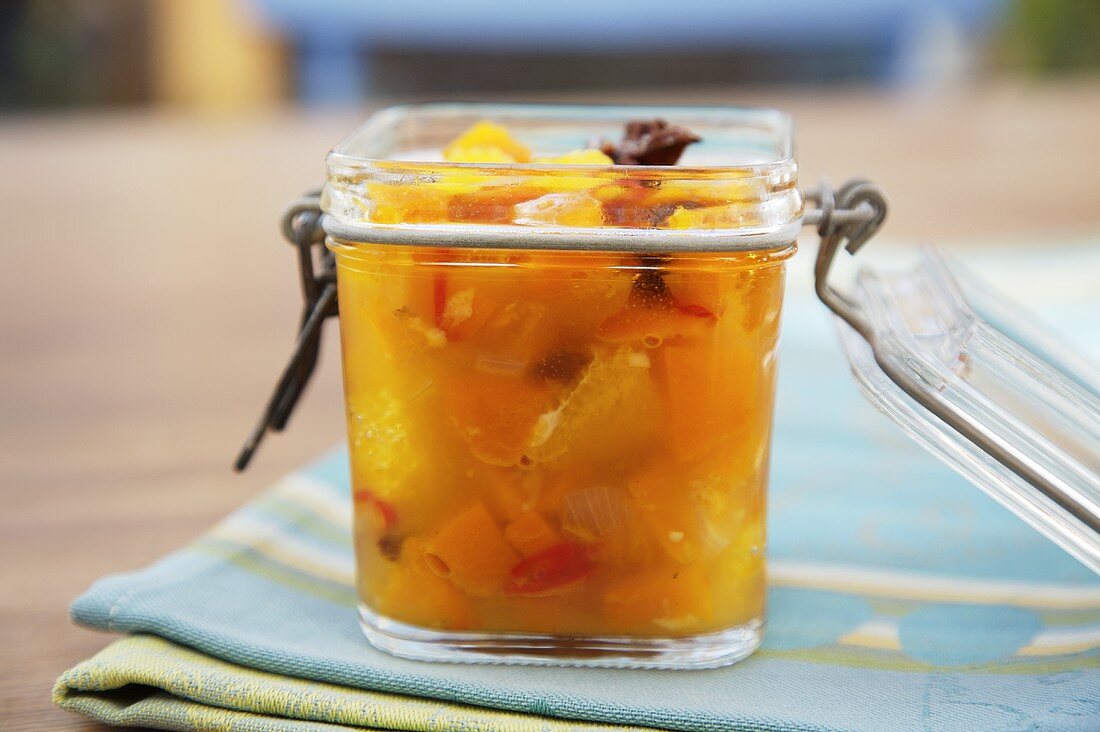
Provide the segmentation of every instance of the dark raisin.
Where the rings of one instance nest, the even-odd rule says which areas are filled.
[[[626,124],[624,137],[617,145],[603,141],[599,148],[617,164],[632,165],[675,165],[687,146],[702,139],[682,126],[670,125],[661,118],[651,120],[632,120]]]
[[[396,561],[399,559],[404,538],[393,534],[385,534],[378,540],[377,544],[380,552],[385,559],[392,561]]]
[[[631,293],[631,301],[647,306],[668,305],[673,302],[673,297],[659,269],[654,268],[642,271],[634,276],[633,287]]]
[[[577,378],[590,361],[591,355],[587,353],[567,350],[559,350],[549,354],[531,366],[529,373],[534,378],[557,381],[570,382]]]

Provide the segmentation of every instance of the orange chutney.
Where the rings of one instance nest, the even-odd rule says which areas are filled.
[[[362,604],[378,617],[429,630],[584,637],[676,638],[716,632],[762,619],[765,600],[765,502],[784,264],[794,245],[769,251],[652,253],[353,244],[329,239],[336,256],[353,493],[358,590]],[[593,183],[557,168],[520,185],[488,187],[474,174],[374,188],[367,215],[384,224],[525,223],[589,227],[713,228],[745,221],[753,209],[742,202],[737,180],[705,194],[678,180],[640,186],[614,179]],[[529,162],[530,153],[498,127],[481,125],[447,148],[446,157],[461,162]],[[595,149],[571,153],[545,162],[602,164]]]

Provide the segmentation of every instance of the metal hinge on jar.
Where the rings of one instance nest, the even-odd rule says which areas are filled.
[[[335,265],[334,255],[325,248],[319,193],[311,193],[293,202],[282,217],[282,232],[287,241],[295,247],[298,258],[300,285],[304,301],[297,339],[289,360],[258,422],[248,436],[235,462],[235,469],[240,472],[246,468],[264,436],[269,430],[283,431],[315,368],[318,359],[322,326],[325,320],[338,314]]]

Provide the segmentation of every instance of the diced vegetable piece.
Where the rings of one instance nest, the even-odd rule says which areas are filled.
[[[371,491],[364,489],[354,490],[353,499],[357,510],[362,510],[378,533],[392,528],[397,523],[397,512],[393,504],[378,497]]]
[[[743,313],[741,321],[746,331],[751,333],[764,326],[773,331],[778,328],[784,281],[784,273],[782,267],[769,267],[750,270],[739,273],[737,290],[738,304]]]
[[[461,283],[450,282],[443,285],[443,305],[439,313],[438,320],[439,327],[446,333],[448,340],[455,341],[466,339],[479,331],[493,314],[497,307],[497,303],[480,289],[473,287],[458,288]],[[448,289],[447,284],[452,286],[453,291]]]
[[[727,291],[731,289],[728,283],[730,278],[729,274],[712,271],[671,268],[664,273],[664,280],[677,309],[686,314],[694,314],[703,317],[709,314],[720,316],[726,311],[726,301],[730,296]]]
[[[565,496],[562,521],[565,529],[575,536],[589,543],[607,539],[628,532],[631,520],[630,507],[619,490],[605,486],[601,486],[572,492]]]
[[[562,593],[576,588],[577,584],[591,574],[595,566],[584,547],[575,543],[562,542],[524,560],[513,567],[505,584],[504,589],[507,594],[528,596],[541,596]]]
[[[529,558],[554,546],[561,542],[561,537],[555,529],[538,513],[534,511],[529,511],[507,525],[504,531],[505,538],[511,546],[525,558]]]
[[[479,492],[495,517],[501,517],[504,524],[508,524],[539,508],[539,500],[549,482],[546,474],[539,470],[520,469],[516,467],[509,468],[480,464],[471,481],[480,486]]]
[[[511,301],[497,308],[487,322],[479,330],[475,345],[477,354],[474,366],[477,371],[492,374],[519,376],[529,373],[536,362],[554,349],[557,343],[555,325],[548,317],[548,309],[544,304],[519,301]]]
[[[766,576],[765,572],[763,516],[759,515],[753,523],[745,527],[735,542],[709,564],[714,605],[723,625],[731,626],[741,624],[763,615],[766,595]]]
[[[643,533],[638,531],[629,498],[622,490],[606,486],[599,486],[566,493],[562,502],[562,529],[572,537],[589,546],[593,557],[603,564],[621,565],[639,561],[645,558],[646,550]]]
[[[507,188],[501,188],[499,179],[491,173],[480,170],[452,170],[439,170],[432,177],[432,181],[420,184],[446,203],[446,210],[442,218],[435,222],[440,223],[452,220],[456,210],[454,200],[468,195],[486,203],[496,197],[510,199],[515,196],[522,198],[530,198],[532,189],[518,186]]]
[[[671,229],[711,229],[734,228],[759,225],[761,220],[757,212],[757,207],[752,204],[729,204],[729,205],[700,208],[692,208],[678,207],[669,217],[665,223],[665,227]]]
[[[483,505],[478,503],[459,514],[441,528],[439,532],[427,542],[426,556],[435,572],[444,574],[456,586],[468,594],[476,596],[491,596],[500,591],[512,568],[521,558],[507,542],[495,521]]]
[[[666,344],[659,353],[660,369],[666,400],[667,423],[674,452],[682,460],[691,460],[710,452],[719,444],[730,439],[750,425],[757,386],[756,370],[760,365],[747,346],[729,343],[718,349],[708,344]]]
[[[506,127],[484,120],[474,124],[448,145],[444,151],[444,159],[456,162],[502,162],[498,160],[474,160],[468,159],[477,156],[470,152],[494,148],[508,158],[507,162],[530,162],[531,156],[529,148],[513,138]],[[498,153],[483,152],[483,154],[497,155]]]
[[[430,223],[446,220],[449,202],[448,196],[428,186],[385,184],[368,184],[367,193],[370,203],[369,217],[372,222],[386,224],[409,223]]]
[[[670,557],[682,564],[689,564],[710,559],[722,552],[731,542],[735,534],[741,527],[745,508],[734,504],[732,487],[720,477],[695,479],[663,464],[660,469],[644,472],[628,482],[637,515],[644,520],[654,539]]]
[[[387,295],[389,312],[380,315],[391,317],[402,325],[396,332],[408,337],[401,342],[409,347],[398,350],[401,357],[421,353],[425,348],[439,348],[446,344],[447,334],[438,326],[446,303],[447,281],[446,274],[423,265],[414,275],[406,278],[404,288],[396,288]],[[345,306],[342,314],[345,319],[356,317],[350,302],[340,301]],[[382,278],[382,286],[390,285],[390,278]]]
[[[520,376],[472,371],[458,374],[446,381],[447,409],[459,432],[477,458],[492,465],[509,466],[517,464],[523,455],[539,417],[554,405],[554,395],[560,386]]]
[[[671,205],[710,208],[737,203],[743,204],[754,203],[758,205],[765,192],[758,180],[745,179],[733,180],[723,177],[722,179],[689,181],[685,180],[676,180],[662,181],[661,185],[651,192],[647,200],[651,206]]]
[[[711,621],[714,612],[709,581],[704,572],[697,567],[671,568],[664,567],[644,570],[612,584],[603,595],[606,618],[621,632],[653,633],[662,631],[674,636],[699,632]]]
[[[600,345],[593,337],[594,331],[608,316],[617,311],[627,302],[632,285],[630,277],[610,267],[619,263],[615,260],[608,261],[606,254],[541,250],[533,251],[527,255],[521,289],[515,297],[546,303],[548,312],[553,311],[553,319],[544,318],[539,329],[556,337],[546,340],[547,349],[568,348],[588,352],[592,350],[590,345]],[[548,354],[548,349],[535,355],[540,358]],[[629,265],[629,259],[625,256],[619,261]]]
[[[682,336],[688,337],[705,335],[717,322],[716,316],[709,310],[701,306],[692,306],[683,308],[657,305],[650,307],[628,303],[622,310],[606,319],[600,326],[598,333],[602,340],[612,343],[640,343],[653,348],[667,340]]]
[[[525,225],[543,225],[577,227],[597,227],[603,224],[602,204],[595,198],[582,191],[572,193],[550,193],[535,199],[516,204],[514,208],[513,223]]]
[[[567,454],[593,462],[613,454],[621,454],[633,444],[640,444],[657,436],[661,417],[659,399],[650,372],[650,361],[645,353],[622,347],[611,354],[599,354],[585,369],[580,379],[560,404],[539,416],[526,451],[527,456],[536,463],[553,461]]]
[[[664,480],[656,476],[645,476],[630,482],[630,489],[637,513],[645,522],[655,540],[669,555],[682,564],[689,564],[698,558],[697,537],[697,521],[694,508],[688,496],[677,490],[684,487],[672,477]]]
[[[447,217],[445,221],[508,224],[512,224],[517,204],[537,198],[544,193],[544,189],[533,185],[486,185],[474,187],[464,191],[456,191],[449,200]]]
[[[393,314],[404,326],[411,342],[421,348],[439,348],[445,345],[447,341],[447,334],[441,329],[427,322],[421,317],[399,310]]]
[[[404,622],[425,627],[453,630],[464,630],[474,627],[475,618],[470,600],[447,580],[404,564],[394,567],[377,598],[376,609],[385,616],[399,618]]]
[[[409,416],[401,400],[387,388],[348,395],[350,448],[358,453],[356,464],[361,474],[354,476],[370,487],[374,495],[388,501],[400,494],[410,476],[418,469],[424,458],[410,438]]]

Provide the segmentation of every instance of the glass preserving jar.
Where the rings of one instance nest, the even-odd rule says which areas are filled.
[[[925,445],[1092,567],[1100,569],[1100,479],[1076,458],[1096,448],[1097,400],[1050,369],[1040,382],[1079,406],[1045,448],[1044,465],[1063,465],[1062,472],[1036,472],[1012,442],[1019,429],[973,415],[979,382],[956,373],[959,323],[980,322],[949,273],[935,262],[881,292],[869,277],[855,296],[838,292],[826,281],[831,261],[842,244],[852,253],[874,233],[886,213],[878,188],[861,182],[808,195],[819,207],[807,213],[798,183],[790,118],[778,111],[731,108],[435,104],[391,108],[375,115],[330,153],[325,190],[288,212],[287,236],[298,245],[307,305],[297,350],[237,466],[245,464],[266,428],[282,428],[314,364],[321,320],[339,310],[354,513],[353,527],[361,625],[371,644],[399,656],[418,659],[704,669],[738,661],[760,645],[765,622],[765,516],[778,335],[785,268],[803,224],[819,224],[818,295],[843,321],[854,371],[871,399]],[[618,135],[627,121],[658,116],[701,135],[677,165],[615,165],[577,150]],[[477,133],[523,153],[494,163],[444,161],[442,151],[465,131],[489,124]],[[995,359],[1027,349],[1009,334],[976,365],[1007,374]],[[946,347],[928,333],[904,330],[916,323],[951,335]],[[316,266],[311,250],[322,238],[330,253]]]
[[[765,611],[765,502],[783,275],[804,206],[797,186],[788,118],[778,113],[743,110],[670,109],[661,113],[704,138],[677,166],[449,163],[423,160],[484,118],[502,125],[527,146],[548,157],[581,147],[593,136],[613,136],[641,109],[429,106],[385,111],[332,152],[322,207],[356,236],[332,229],[327,245],[335,252],[355,516],[354,529],[363,628],[373,643],[402,655],[430,658],[483,655],[671,666],[725,663],[750,653],[760,643]],[[371,241],[383,227],[395,239]]]

